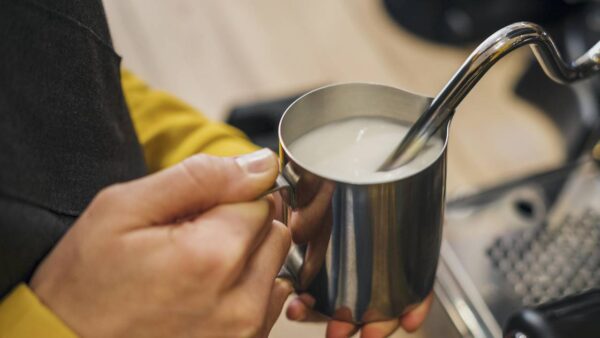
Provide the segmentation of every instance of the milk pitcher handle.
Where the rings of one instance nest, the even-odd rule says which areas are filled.
[[[275,182],[273,186],[262,194],[261,193],[261,197],[268,195],[275,192],[280,192],[283,199],[286,204],[293,209],[297,208],[296,207],[295,186],[299,179],[298,175],[294,172],[289,163],[288,163],[278,175]],[[287,216],[285,212],[283,217]],[[286,222],[288,220],[283,220]]]
[[[284,202],[283,219],[283,223],[287,225],[289,211],[295,209],[297,205],[296,202],[295,187],[299,179],[298,175],[293,170],[289,162],[281,171],[278,175],[274,184],[271,188],[263,193],[261,197],[275,192],[279,192]],[[277,277],[289,280],[298,291],[299,285],[299,272],[301,271],[304,260],[303,251],[301,247],[292,243],[290,250],[284,264],[281,269]]]

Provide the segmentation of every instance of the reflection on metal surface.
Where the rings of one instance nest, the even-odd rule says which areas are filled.
[[[448,243],[445,240],[442,244],[441,256],[435,290],[437,295],[441,295],[449,301],[445,306],[446,310],[456,314],[452,319],[457,328],[464,326],[468,334],[463,335],[478,338],[500,337],[502,332],[500,327],[482,298],[478,289],[469,278],[467,273],[463,268],[461,263],[456,256]]]
[[[600,214],[592,209],[588,209],[581,213],[567,215],[564,220],[551,227],[543,225],[526,229],[513,235],[499,237],[488,250],[488,255],[506,282],[512,286],[513,290],[521,299],[522,305],[533,306],[581,292],[600,286]]]

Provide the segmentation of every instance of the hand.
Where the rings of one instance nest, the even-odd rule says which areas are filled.
[[[360,338],[379,338],[388,337],[401,327],[408,332],[414,332],[422,325],[430,309],[433,298],[431,293],[425,300],[414,309],[405,314],[396,320],[369,323],[361,327],[352,324],[347,322],[332,320],[328,322],[327,326],[326,337],[331,338],[341,338],[350,337],[360,330],[361,331]],[[312,311],[311,308],[314,304],[314,300],[309,294],[301,294],[289,304],[286,313],[287,317],[291,320],[308,322],[325,321],[325,317]]]
[[[288,230],[280,223],[273,220],[273,203],[271,199],[254,200],[273,184],[278,170],[276,157],[267,149],[236,159],[197,155],[167,170],[138,180],[109,187],[98,194],[90,205],[35,272],[30,285],[40,299],[77,333],[84,337],[245,337],[266,336],[277,318],[285,300],[292,290],[289,283],[275,279],[288,251],[290,240]]]

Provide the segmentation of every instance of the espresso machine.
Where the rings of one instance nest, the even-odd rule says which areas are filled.
[[[566,161],[560,167],[511,180],[469,195],[447,198],[443,240],[434,288],[436,300],[423,329],[427,337],[600,337],[600,144],[600,78],[596,77],[570,86],[561,86],[548,79],[533,60],[514,89],[520,97],[541,108],[557,126],[563,136]],[[555,1],[546,9],[547,17],[520,17],[513,11],[508,12],[518,19],[537,19],[547,23],[563,55],[569,59],[575,59],[600,40],[600,5],[579,1],[575,4]],[[276,127],[283,112],[298,96],[292,96],[275,101],[260,103],[234,109],[227,122],[242,129],[258,144],[273,148],[277,146]],[[452,38],[437,35],[424,37],[448,43],[465,43],[479,36],[465,34]],[[389,8],[393,8],[394,0],[384,1]],[[401,18],[394,16],[402,24]]]
[[[599,127],[600,79],[596,77],[572,86],[559,86],[548,79],[537,65],[532,63],[515,87],[515,92],[522,98],[542,109],[558,127],[563,137],[567,160],[561,167],[512,180],[467,196],[448,199],[443,240],[435,290],[438,302],[437,321],[431,320],[424,330],[436,336],[479,337],[600,337],[600,212],[600,158]],[[437,27],[446,25],[447,30],[436,31],[425,27],[426,23],[402,19],[423,10],[423,4],[413,6],[412,12],[406,10],[412,2],[387,0],[385,4],[394,18],[406,28],[426,38],[445,43],[462,44],[471,42],[490,29],[490,22],[527,19],[545,22],[554,36],[558,36],[561,52],[568,57],[576,57],[596,43],[600,36],[600,6],[592,1],[523,1],[521,8],[510,1],[484,1],[487,7],[499,8],[493,20],[479,20],[476,14],[483,2],[463,1],[430,1],[427,5],[436,7],[440,16]],[[440,325],[440,318],[445,318],[452,326]],[[462,21],[456,21],[457,13],[462,13]]]

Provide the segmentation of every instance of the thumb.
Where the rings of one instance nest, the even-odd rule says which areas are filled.
[[[143,224],[162,224],[178,218],[186,217],[211,208],[219,204],[252,201],[273,185],[278,172],[277,156],[267,148],[235,158],[227,158],[217,157],[201,154],[195,155],[172,167],[152,175],[133,181],[118,185],[113,190],[120,191],[115,196],[126,196],[127,201],[121,201],[129,214],[142,219]]]

